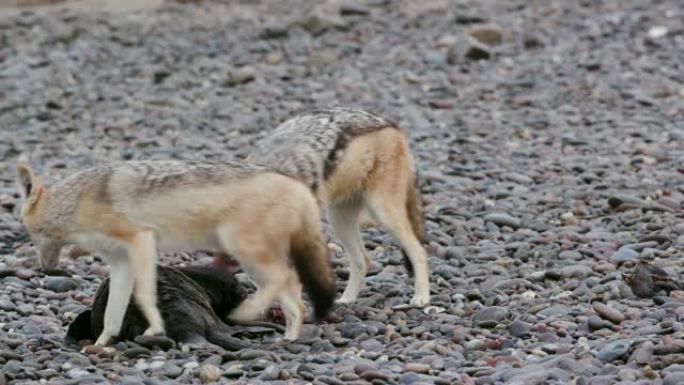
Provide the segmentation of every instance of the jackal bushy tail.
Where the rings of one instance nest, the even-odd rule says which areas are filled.
[[[422,242],[425,237],[425,218],[422,200],[419,183],[419,176],[417,170],[414,174],[413,181],[408,187],[406,205],[406,209],[413,232],[418,240]]]
[[[413,232],[419,242],[423,242],[425,237],[425,218],[420,188],[420,184],[418,171],[416,170],[413,176],[413,183],[411,183],[407,186],[406,207],[406,212]],[[413,276],[413,266],[404,249],[402,248],[403,261],[406,269],[409,275]]]
[[[316,320],[322,319],[332,307],[336,294],[336,286],[335,279],[330,262],[329,254],[325,243],[317,229],[319,227],[317,223],[311,222],[319,219],[306,216],[304,225],[291,237],[290,253],[297,274],[314,307],[314,312]]]

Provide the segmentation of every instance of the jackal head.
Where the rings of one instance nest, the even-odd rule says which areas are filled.
[[[45,213],[48,208],[48,199],[49,191],[41,182],[27,164],[21,162],[17,164],[17,183],[22,201],[20,211],[21,219],[27,229],[34,246],[38,249],[42,269],[54,268],[58,262],[61,249],[66,244],[60,235],[62,232],[58,227],[45,220],[46,216]]]

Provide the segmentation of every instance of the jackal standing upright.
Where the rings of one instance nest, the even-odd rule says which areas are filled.
[[[47,189],[26,164],[17,164],[18,184],[22,198],[21,217],[39,253],[44,269],[57,265],[60,248],[68,244],[76,244],[87,250],[97,251],[107,258],[110,268],[110,284],[103,329],[95,344],[105,345],[119,333],[131,293],[150,326],[144,334],[162,334],[165,329],[156,302],[156,250],[173,251],[199,249],[222,250],[236,257],[241,266],[254,278],[259,287],[254,296],[243,302],[231,313],[230,318],[239,321],[252,320],[260,316],[276,298],[281,302],[286,318],[285,339],[297,339],[303,321],[301,291],[303,285],[313,303],[316,317],[321,319],[332,306],[335,295],[335,283],[323,236],[318,205],[310,190],[301,182],[265,167],[236,163],[202,163],[171,161],[120,162],[93,168],[71,175]]]
[[[359,227],[360,215],[365,210],[398,241],[410,263],[407,267],[415,276],[415,291],[410,304],[421,307],[429,304],[429,270],[426,252],[420,242],[424,236],[424,217],[421,197],[417,182],[417,169],[405,134],[392,122],[366,111],[355,109],[337,107],[307,112],[286,121],[255,144],[254,149],[247,161],[268,165],[303,181],[326,206],[330,223],[350,259],[350,277],[346,288],[338,302],[349,303],[356,300],[368,269],[369,259],[362,241]]]

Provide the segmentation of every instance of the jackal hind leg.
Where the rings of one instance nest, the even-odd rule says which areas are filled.
[[[297,339],[301,331],[306,312],[306,309],[302,301],[301,292],[302,294],[302,287],[297,277],[296,273],[293,270],[284,289],[280,294],[278,298],[279,299],[286,322],[286,329],[284,335],[284,340],[293,340]]]
[[[157,283],[156,260],[156,246],[153,232],[150,230],[139,233],[129,251],[135,281],[134,292],[133,292],[135,300],[149,325],[143,335],[160,335],[165,333],[164,323],[157,305]]]
[[[355,302],[363,285],[368,269],[368,265],[369,259],[362,241],[359,225],[359,217],[362,207],[360,202],[333,203],[329,208],[328,212],[331,225],[335,234],[339,239],[346,254],[347,254],[349,261],[350,276],[346,287],[342,295],[336,302],[346,304]]]
[[[405,191],[371,191],[366,198],[366,205],[374,217],[400,244],[406,253],[413,268],[415,283],[414,294],[411,300],[412,306],[423,307],[429,304],[430,300],[429,287],[428,265],[427,254],[412,229],[405,206]]]
[[[277,298],[287,281],[291,270],[285,263],[286,259],[282,254],[282,250],[271,249],[267,245],[271,242],[254,234],[245,237],[245,232],[241,232],[234,226],[230,224],[219,225],[217,230],[219,241],[225,252],[233,256],[257,284],[257,291],[249,298],[244,301],[227,317],[235,322],[256,320],[264,316],[267,309]]]

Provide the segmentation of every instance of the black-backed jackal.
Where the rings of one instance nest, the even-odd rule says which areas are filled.
[[[246,161],[267,165],[303,181],[326,207],[330,224],[350,259],[350,277],[347,287],[338,302],[349,303],[356,300],[368,269],[369,260],[360,233],[359,225],[362,214],[368,213],[398,241],[410,263],[407,267],[414,273],[415,289],[411,304],[421,307],[429,304],[429,270],[426,252],[420,243],[424,235],[424,220],[421,196],[417,183],[417,170],[406,136],[395,124],[383,118],[362,110],[337,107],[311,111],[287,120],[255,144],[254,149]]]
[[[170,161],[116,163],[79,172],[54,184],[49,188],[45,187],[26,164],[17,164],[18,184],[22,198],[21,217],[39,253],[44,269],[57,265],[60,248],[67,244],[76,244],[86,250],[97,251],[106,258],[110,267],[110,284],[103,329],[95,344],[104,345],[119,333],[131,293],[150,326],[144,334],[160,334],[165,330],[156,302],[156,251],[203,250],[221,250],[234,256],[259,287],[256,293],[232,312],[230,318],[237,321],[252,320],[259,317],[274,300],[279,300],[286,317],[285,339],[297,339],[303,320],[301,290],[303,285],[313,303],[316,317],[321,319],[331,307],[335,296],[335,283],[322,231],[318,204],[311,192],[303,183],[265,167],[236,163],[201,163]]]

